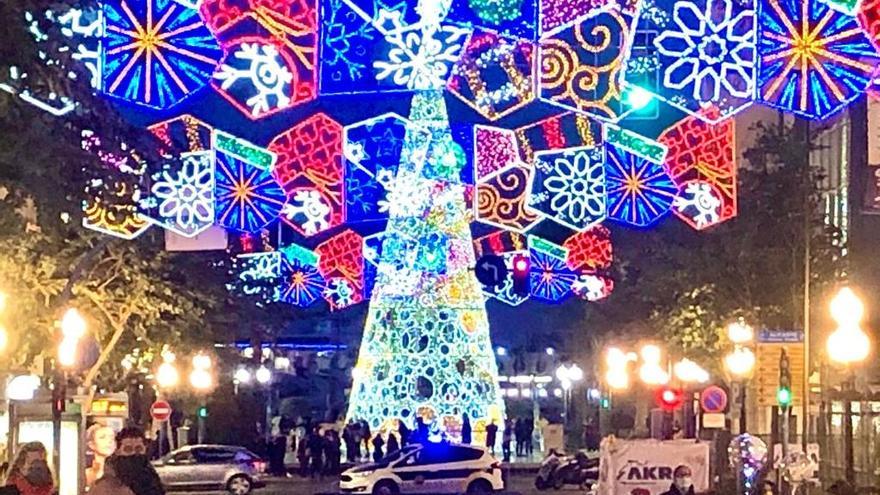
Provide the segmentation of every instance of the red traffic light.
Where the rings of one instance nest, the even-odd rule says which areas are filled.
[[[657,390],[656,398],[657,404],[666,411],[672,411],[679,408],[683,404],[684,398],[683,392],[681,390],[663,387]]]
[[[513,263],[513,269],[516,274],[523,274],[529,271],[530,266],[530,262],[528,257],[521,255],[519,255],[514,258]]]

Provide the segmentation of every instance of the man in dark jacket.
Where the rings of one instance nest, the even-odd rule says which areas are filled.
[[[692,473],[690,468],[684,465],[680,465],[673,471],[673,482],[669,490],[660,495],[694,495],[694,488],[692,478]]]

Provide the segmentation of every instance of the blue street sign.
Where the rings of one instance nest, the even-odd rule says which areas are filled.
[[[502,284],[507,276],[508,271],[503,257],[495,255],[485,255],[478,259],[475,268],[475,275],[479,282],[485,286],[490,287],[496,287]]]
[[[804,335],[803,331],[797,330],[769,330],[765,329],[758,332],[757,341],[760,343],[802,343],[804,339]]]

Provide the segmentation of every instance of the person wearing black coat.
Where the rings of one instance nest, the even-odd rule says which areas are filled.
[[[470,422],[469,417],[467,413],[463,413],[462,418],[462,432],[461,436],[462,438],[462,444],[469,445],[472,443],[472,428]]]

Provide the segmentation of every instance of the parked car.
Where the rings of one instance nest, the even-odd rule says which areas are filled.
[[[167,489],[192,491],[224,489],[235,495],[246,495],[254,489],[266,486],[261,478],[266,468],[266,463],[255,454],[242,447],[218,445],[195,445],[184,447],[170,453],[161,459],[152,462],[162,482]]]
[[[444,444],[409,445],[387,456],[378,463],[372,463],[352,468],[342,473],[340,480],[340,490],[349,493],[371,493],[375,495],[390,495],[416,493],[447,494],[462,493],[473,494],[485,494],[504,489],[501,465],[485,448],[468,445]]]

